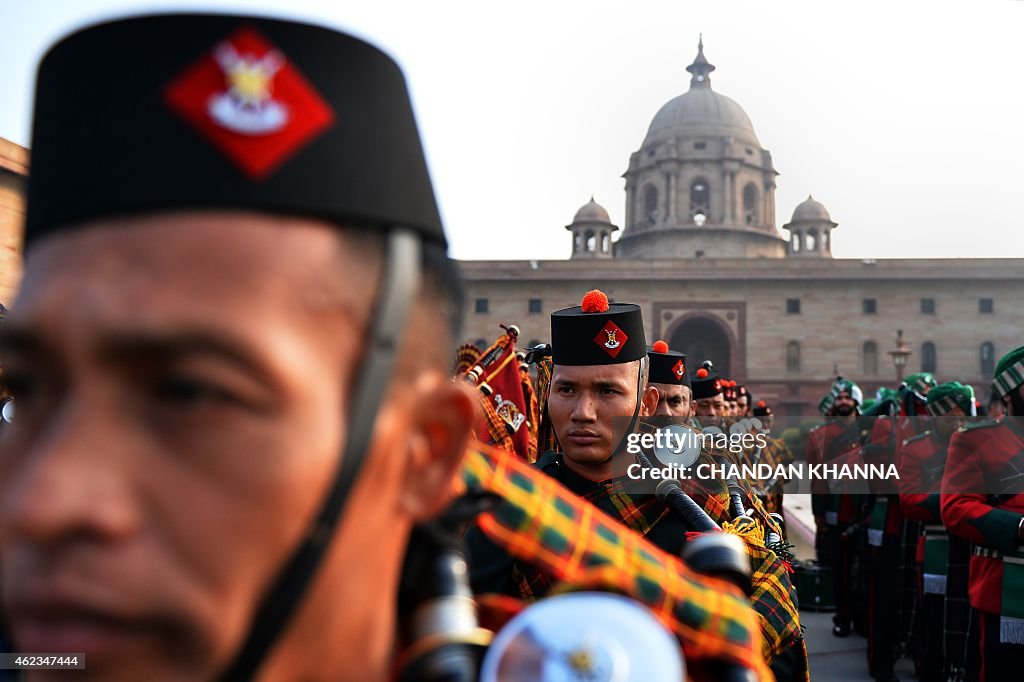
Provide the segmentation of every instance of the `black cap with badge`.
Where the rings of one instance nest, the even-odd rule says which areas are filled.
[[[599,290],[591,290],[584,295],[581,305],[556,311],[551,316],[552,357],[554,365],[603,365],[633,362],[647,356],[647,349],[640,306],[632,304],[609,303],[607,296]]]
[[[201,209],[247,210],[302,216],[359,226],[402,226],[443,247],[445,240],[403,74],[390,57],[362,40],[322,27],[282,20],[218,15],[154,15],[121,20],[86,28],[58,42],[43,59],[38,74],[25,237],[27,246],[46,234],[95,219],[174,210]]]
[[[707,398],[711,398],[719,394],[723,393],[723,383],[718,373],[714,370],[712,362],[708,360],[704,362],[691,378],[692,385],[693,399],[698,400]]]
[[[690,386],[691,382],[686,366],[686,355],[669,349],[667,342],[658,339],[652,346],[648,353],[650,360],[649,381],[657,384]]]

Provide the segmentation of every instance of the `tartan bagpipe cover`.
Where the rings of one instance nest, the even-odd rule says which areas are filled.
[[[680,640],[686,660],[694,662],[721,660],[753,670],[759,679],[773,679],[764,657],[765,648],[761,640],[761,629],[747,599],[726,581],[696,574],[677,557],[672,557],[560,485],[554,480],[506,452],[478,446],[468,451],[462,467],[462,482],[471,489],[488,491],[502,498],[495,509],[478,517],[477,523],[490,539],[517,558],[544,570],[569,589],[600,589],[626,594],[647,605]]]

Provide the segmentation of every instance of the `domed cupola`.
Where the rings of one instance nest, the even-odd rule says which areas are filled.
[[[616,257],[659,258],[700,257],[785,257],[787,246],[775,227],[774,193],[776,172],[769,152],[762,148],[749,117],[738,103],[712,89],[710,75],[717,68],[706,59],[701,37],[695,60],[685,69],[690,75],[689,90],[663,104],[652,120],[640,149],[632,154],[625,176],[627,197],[625,230],[616,247]]]
[[[573,233],[573,249],[571,258],[611,258],[613,254],[611,236],[619,227],[613,224],[606,209],[594,201],[593,195],[589,202],[584,205],[577,211],[571,224],[565,228]]]
[[[828,211],[823,204],[815,200],[809,195],[807,200],[800,203],[794,210],[791,221],[783,226],[791,235],[789,252],[791,256],[810,257],[831,257],[831,232],[838,224],[832,220]]]

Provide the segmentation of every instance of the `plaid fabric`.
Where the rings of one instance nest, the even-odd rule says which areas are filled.
[[[949,535],[947,578],[944,610],[944,628],[945,632],[944,653],[949,679],[965,680],[970,636],[971,612],[968,593],[969,579],[969,563],[971,552],[971,546],[969,542],[954,535]]]
[[[483,412],[483,418],[488,436],[487,444],[515,454],[516,452],[515,445],[508,430],[506,421],[498,414],[490,397],[479,391],[474,391]],[[478,432],[478,436],[484,435]]]
[[[565,584],[625,593],[646,604],[680,639],[686,659],[695,663],[724,660],[751,670],[761,679],[773,679],[764,659],[755,617],[742,595],[724,581],[695,574],[680,559],[670,556],[573,494],[551,478],[504,452],[478,447],[466,454],[461,475],[466,485],[495,493],[503,499],[495,511],[479,516],[477,523],[490,539],[517,558],[532,563]]]
[[[998,393],[1001,398],[1009,394],[1024,382],[1024,361],[1020,361],[1011,365],[997,375],[992,382],[992,388]]]
[[[646,536],[654,526],[669,513],[668,507],[652,495],[631,496],[625,492],[620,481],[601,485],[582,497],[601,511],[616,519],[642,536]],[[551,591],[555,583],[548,574],[534,565],[516,562],[513,566],[513,581],[522,597],[531,600],[542,597]]]
[[[537,453],[553,450],[559,450],[553,428],[547,413],[547,404],[553,369],[553,360],[551,356],[546,356],[537,363],[536,387],[535,392],[538,406],[539,422],[537,441]]]
[[[536,461],[538,454],[537,446],[538,442],[539,418],[537,397],[534,391],[533,384],[528,369],[525,365],[521,365],[519,372],[521,385],[526,406],[527,425],[529,437],[528,460],[531,464]]]
[[[918,629],[916,622],[919,616],[918,606],[920,573],[917,562],[917,542],[922,532],[921,523],[904,518],[899,559],[896,569],[896,578],[899,582],[899,602],[897,611],[898,623],[898,641],[905,642],[907,650],[916,651]]]
[[[764,544],[765,530],[762,524],[756,522],[739,531],[731,522],[724,525],[722,529],[737,535],[745,542],[752,569],[752,587],[751,600],[756,612],[762,634],[763,655],[769,662],[791,646],[804,646],[798,611],[796,590],[790,578],[790,570],[771,549],[766,548]]]
[[[762,452],[761,461],[774,467],[787,465],[795,461],[795,456],[784,440],[777,438],[768,437],[766,446]],[[767,512],[783,514],[783,493],[784,481],[776,481],[774,485],[770,486],[765,492],[763,501]]]

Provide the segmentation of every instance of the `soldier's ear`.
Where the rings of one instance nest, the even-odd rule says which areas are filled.
[[[640,416],[650,416],[654,414],[657,408],[659,397],[659,392],[656,387],[649,385],[644,390],[642,394]]]
[[[406,442],[405,483],[401,504],[416,523],[441,513],[454,497],[453,482],[458,473],[477,420],[479,406],[472,393],[472,389],[466,383],[442,377],[417,392],[409,436]]]

